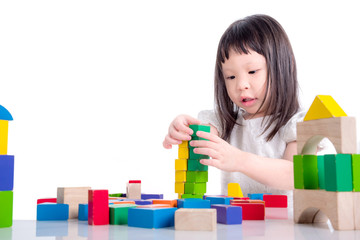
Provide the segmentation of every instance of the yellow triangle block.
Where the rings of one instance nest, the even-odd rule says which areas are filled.
[[[304,121],[327,118],[348,116],[346,114],[332,97],[328,95],[318,95],[313,102],[309,110],[305,116]]]
[[[237,183],[228,183],[228,195],[226,196],[231,197],[243,197],[243,195],[240,185]]]

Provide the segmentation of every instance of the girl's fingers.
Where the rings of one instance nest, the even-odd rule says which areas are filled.
[[[217,136],[213,134],[201,131],[197,131],[196,135],[199,137],[204,138],[216,143],[219,143],[222,139]]]
[[[183,141],[187,141],[191,140],[191,136],[187,133],[183,131],[179,131],[179,130],[175,128],[175,125],[174,127],[170,127],[169,130],[169,134],[168,134],[171,138]]]
[[[207,155],[214,159],[219,157],[219,156],[218,152],[213,149],[209,148],[194,148],[194,153],[198,154]]]
[[[216,159],[201,159],[200,162],[201,164],[214,167],[219,168],[219,161]]]
[[[182,141],[178,140],[173,138],[168,135],[167,134],[163,142],[163,146],[168,149],[171,149],[172,145],[177,145],[182,143]]]

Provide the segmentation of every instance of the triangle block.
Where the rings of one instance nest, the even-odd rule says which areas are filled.
[[[332,97],[328,95],[316,95],[315,99],[311,105],[309,110],[305,116],[304,121],[336,117],[340,117],[347,116],[346,114]]]

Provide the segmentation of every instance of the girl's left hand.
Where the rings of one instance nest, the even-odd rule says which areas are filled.
[[[191,147],[196,147],[193,152],[199,154],[207,155],[211,157],[211,159],[205,159],[199,160],[202,164],[215,167],[222,170],[230,172],[238,171],[239,165],[239,160],[241,160],[241,156],[242,152],[241,150],[231,145],[219,137],[213,134],[201,131],[198,131],[196,136],[207,139],[210,141],[202,140],[192,140],[190,143]]]

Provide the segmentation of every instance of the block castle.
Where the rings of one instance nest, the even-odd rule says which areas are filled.
[[[189,126],[193,131],[190,141],[184,141],[179,145],[178,154],[178,159],[175,160],[175,193],[178,193],[179,198],[203,198],[203,196],[206,192],[206,184],[208,181],[208,167],[200,163],[200,159],[208,159],[209,156],[194,153],[194,147],[191,147],[189,143],[193,140],[205,140],[207,139],[200,138],[196,135],[197,131],[210,132],[210,126],[198,125],[191,125]]]
[[[356,121],[354,117],[348,117],[331,96],[318,95],[315,99],[305,117],[303,122],[297,123],[297,139],[298,155],[294,155],[294,221],[297,223],[308,223],[330,220],[335,230],[349,230],[360,229],[360,155],[356,154],[357,150],[356,145]],[[338,154],[328,154],[321,156],[316,155],[318,143],[324,138],[328,138],[333,144]]]

